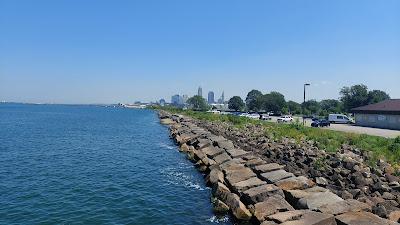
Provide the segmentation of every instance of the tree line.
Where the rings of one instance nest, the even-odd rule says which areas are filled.
[[[314,115],[325,116],[330,113],[337,113],[350,112],[352,108],[362,106],[379,102],[391,98],[386,92],[379,90],[375,90],[369,91],[367,85],[359,84],[348,87],[344,87],[339,91],[340,97],[338,100],[334,99],[328,99],[317,101],[312,99],[300,104],[294,101],[286,101],[284,95],[278,92],[274,91],[264,94],[258,90],[251,90],[247,95],[245,101],[239,96],[233,96],[228,102],[228,108],[237,111],[262,112],[270,112],[288,114],[293,114]],[[187,102],[192,109],[205,111],[211,108],[207,103],[203,97],[197,95],[188,99]]]
[[[321,101],[309,100],[301,104],[294,101],[286,101],[284,95],[275,91],[265,94],[258,90],[250,90],[244,102],[240,96],[234,96],[229,100],[228,105],[229,109],[237,111],[264,112],[284,113],[310,115],[314,115],[325,116],[330,113],[335,113],[350,112],[352,108],[362,106],[379,102],[391,98],[386,92],[379,90],[375,90],[369,91],[367,85],[360,84],[349,87],[344,87],[339,91],[340,96],[339,100],[333,99],[326,99]]]

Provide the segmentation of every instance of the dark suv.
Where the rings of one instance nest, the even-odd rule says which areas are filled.
[[[330,122],[327,120],[324,119],[320,120],[314,120],[311,124],[312,127],[325,127],[330,126]]]

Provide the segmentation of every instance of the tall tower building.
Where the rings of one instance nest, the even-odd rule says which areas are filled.
[[[211,90],[208,94],[208,104],[212,104],[215,103],[214,96],[214,92],[212,91]]]
[[[186,104],[189,97],[187,96],[189,95],[183,95],[183,104]]]
[[[224,91],[221,96],[218,100],[219,105],[220,104],[223,104],[225,102],[224,95]]]
[[[202,90],[201,85],[198,89],[198,96],[201,96],[202,98]]]

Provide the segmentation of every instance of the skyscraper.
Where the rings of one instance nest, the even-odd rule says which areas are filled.
[[[212,104],[215,103],[214,98],[214,92],[212,91],[211,90],[208,94],[208,104]]]
[[[178,94],[171,97],[171,104],[174,105],[179,105],[180,97]]]
[[[202,90],[201,85],[198,89],[198,96],[201,96],[202,98]]]
[[[221,96],[218,100],[218,102],[219,104],[223,104],[225,102],[224,97],[224,91]]]
[[[189,95],[183,95],[183,104],[187,104],[186,103],[189,97],[187,96]]]

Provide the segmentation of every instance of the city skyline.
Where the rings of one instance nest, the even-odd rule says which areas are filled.
[[[186,104],[187,100],[191,97],[197,96],[201,96],[208,104],[224,104],[225,102],[225,96],[224,91],[221,92],[221,96],[216,101],[215,98],[216,96],[214,91],[213,90],[209,90],[206,99],[203,95],[202,97],[202,92],[203,90],[201,86],[199,86],[197,90],[197,94],[190,96],[187,94],[175,94],[171,96],[171,99],[169,103],[173,104],[174,105],[182,105]],[[165,102],[165,98],[161,98],[160,100],[152,101],[153,102],[161,102],[163,99]]]
[[[73,0],[49,1],[23,1],[2,0],[0,7],[0,101],[40,103],[69,103],[74,104],[132,102],[136,101],[153,102],[180,92],[194,96],[199,85],[203,87],[203,95],[210,90],[225,90],[226,100],[235,95],[243,97],[253,88],[266,93],[276,90],[286,96],[286,100],[302,101],[303,83],[312,83],[307,92],[307,99],[338,99],[341,87],[364,83],[371,89],[383,90],[393,98],[400,98],[400,13],[400,1],[393,0],[381,1],[368,0],[336,1],[300,1],[289,4],[278,1],[233,2],[225,0],[219,1],[184,2],[176,0],[154,4],[148,2],[122,1],[118,4],[99,0],[95,8],[88,2]]]

